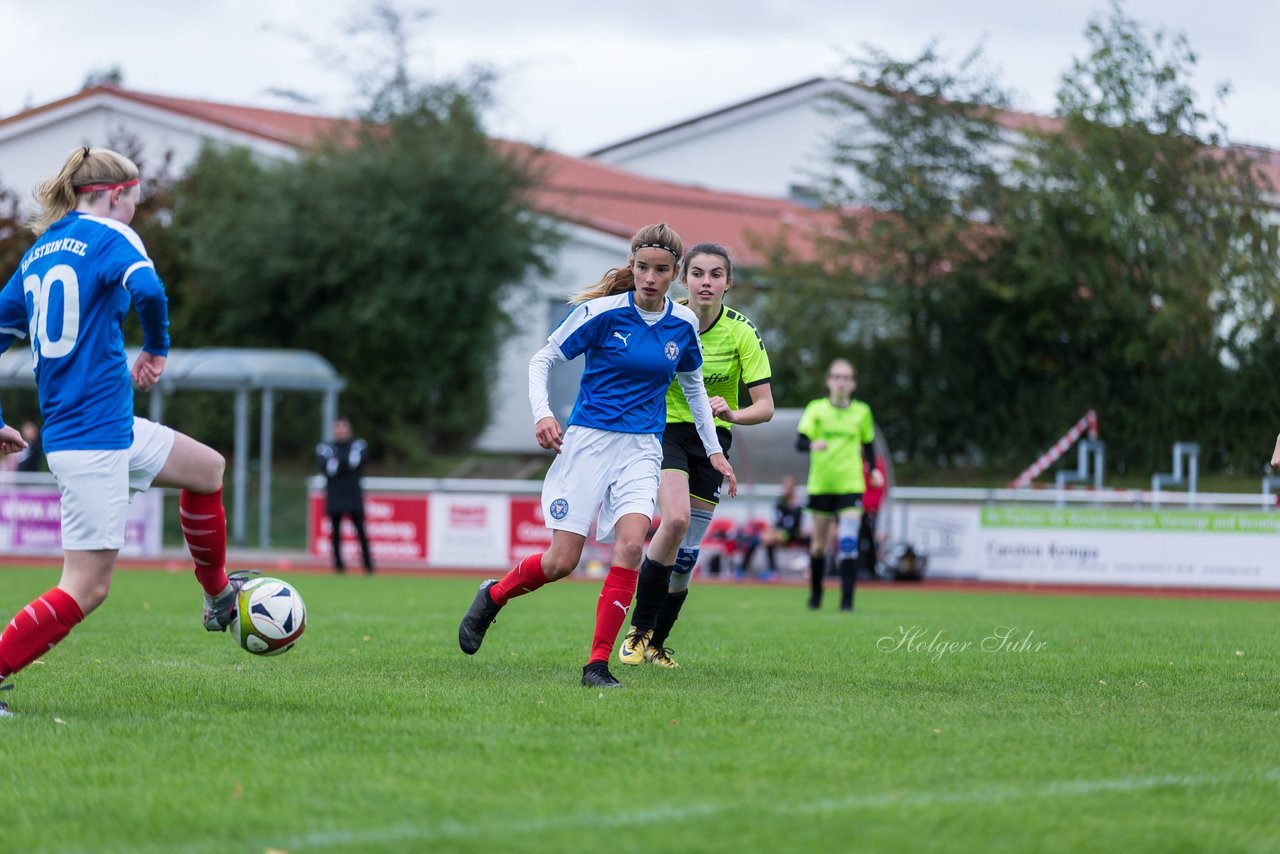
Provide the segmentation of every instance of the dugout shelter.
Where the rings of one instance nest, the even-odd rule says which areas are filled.
[[[275,401],[279,393],[289,391],[317,393],[321,398],[318,438],[323,440],[337,415],[338,395],[347,385],[328,361],[312,351],[239,348],[202,348],[198,349],[170,349],[165,370],[157,387],[148,393],[139,393],[139,398],[147,401],[149,419],[163,422],[165,397],[183,391],[217,391],[234,395],[234,429],[231,467],[233,491],[229,522],[229,538],[234,545],[246,546],[246,509],[249,480],[251,395],[260,393],[259,546],[265,550],[270,544],[271,481]],[[14,347],[0,356],[0,388],[36,389],[31,353],[28,347]],[[128,363],[132,365],[139,351],[137,347],[127,349]],[[15,421],[21,413],[11,412]]]

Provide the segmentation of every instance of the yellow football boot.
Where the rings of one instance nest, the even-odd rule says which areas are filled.
[[[651,663],[657,665],[670,669],[678,668],[680,666],[671,656],[672,650],[659,646],[646,646],[644,654],[644,658]]]
[[[633,625],[628,632],[619,650],[619,660],[626,665],[639,665],[645,661],[648,648],[648,642],[653,630],[649,629],[642,631]]]

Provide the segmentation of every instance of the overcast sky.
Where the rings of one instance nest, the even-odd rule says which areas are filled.
[[[1103,0],[895,0],[691,0],[682,4],[621,2],[617,0],[427,0],[416,5],[434,14],[417,28],[411,69],[427,78],[455,77],[480,64],[499,75],[488,128],[495,134],[544,144],[575,155],[814,77],[839,75],[843,57],[870,43],[900,58],[914,58],[933,39],[954,60],[981,43],[990,65],[1024,110],[1051,113],[1057,84],[1073,58],[1084,55],[1086,21],[1107,11]],[[357,104],[351,78],[318,61],[315,52],[291,33],[359,55],[362,45],[343,36],[354,12],[367,4],[341,0],[55,0],[0,0],[0,117],[74,93],[89,72],[119,66],[126,86],[141,91],[274,108],[293,108],[270,90],[295,90],[317,98],[319,112],[339,113]],[[1213,107],[1215,85],[1228,82],[1234,91],[1214,109],[1235,141],[1280,147],[1280,0],[1127,0],[1126,13],[1151,27],[1185,35],[1200,58],[1195,81],[1205,108]]]

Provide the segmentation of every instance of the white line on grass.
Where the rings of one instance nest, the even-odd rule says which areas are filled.
[[[740,803],[693,804],[610,814],[590,813],[511,821],[456,822],[451,820],[427,825],[406,823],[378,829],[341,831],[324,831],[296,836],[276,843],[286,850],[319,849],[351,844],[408,841],[430,842],[498,834],[535,833],[555,829],[583,829],[634,827],[713,816],[743,809]],[[1167,775],[1106,780],[1058,781],[1034,787],[1020,785],[982,788],[969,791],[923,791],[850,796],[796,804],[772,804],[763,808],[769,812],[791,815],[798,813],[831,813],[851,810],[982,802],[999,802],[1030,797],[1051,798],[1090,795],[1109,792],[1128,792],[1162,788],[1192,788],[1260,781],[1202,775]],[[1261,775],[1267,783],[1280,780],[1280,771]]]
[[[828,799],[787,807],[787,813],[815,813],[836,812],[849,809],[884,808],[899,806],[915,807],[959,803],[992,803],[1029,797],[1052,798],[1090,795],[1108,792],[1129,792],[1163,788],[1192,788],[1221,785],[1280,781],[1280,771],[1263,773],[1259,778],[1247,779],[1200,775],[1173,775],[1103,780],[1057,781],[1033,787],[1011,786],[981,788],[970,791],[913,791],[892,792],[880,795]]]
[[[293,837],[277,843],[286,850],[309,850],[350,844],[407,841],[429,842],[501,834],[535,833],[555,829],[596,829],[645,826],[742,811],[742,803],[693,804],[610,814],[588,813],[545,818],[465,823],[450,820],[432,825],[402,824],[380,829],[317,832]],[[984,788],[970,791],[922,791],[850,796],[803,803],[765,805],[764,811],[785,815],[833,813],[851,810],[982,802],[991,803],[1031,797],[1052,798],[1089,795],[1108,792],[1128,792],[1162,788],[1186,788],[1280,781],[1279,771],[1263,774],[1260,779],[1198,775],[1172,775],[1088,781],[1057,781],[1034,787],[1020,785]]]
[[[743,811],[742,802],[684,805],[608,814],[594,812],[504,821],[488,817],[474,823],[449,820],[426,824],[405,822],[379,828],[321,831],[251,843],[246,848],[303,851],[347,846],[411,841],[424,843],[498,835],[508,836],[564,829],[586,830],[645,826]],[[798,803],[777,803],[750,806],[751,811],[786,815],[835,813],[847,811],[972,803],[990,803],[1029,798],[1055,798],[1131,792],[1165,788],[1184,789],[1229,785],[1280,783],[1280,769],[1254,776],[1164,775],[1101,780],[1055,781],[1038,785],[1026,784],[980,788],[966,791],[954,790],[893,791],[874,795],[855,795]],[[193,843],[177,850],[158,846],[130,846],[132,852],[162,851],[189,854],[225,849],[226,843]]]

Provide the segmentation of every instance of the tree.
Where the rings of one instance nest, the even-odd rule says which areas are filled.
[[[1048,121],[1011,113],[1001,87],[977,70],[975,51],[952,73],[931,48],[914,60],[898,61],[874,50],[856,66],[858,87],[834,109],[847,122],[828,163],[828,204],[840,220],[807,267],[784,259],[765,270],[764,282],[788,283],[788,288],[753,288],[760,314],[784,330],[780,362],[809,347],[808,363],[822,364],[833,355],[852,355],[860,370],[860,383],[895,451],[921,463],[974,462],[1011,468],[1023,466],[1091,407],[1100,414],[1110,462],[1117,470],[1156,471],[1166,466],[1172,441],[1200,440],[1208,465],[1252,469],[1278,425],[1261,423],[1260,412],[1280,410],[1280,394],[1267,378],[1276,353],[1277,233],[1260,174],[1197,104],[1188,80],[1196,59],[1183,38],[1148,32],[1116,7],[1086,28],[1090,51],[1063,76],[1057,117]],[[792,279],[828,311],[826,317],[790,307]]]
[[[1279,283],[1275,226],[1269,223],[1259,178],[1247,157],[1221,145],[1224,137],[1198,105],[1188,80],[1197,60],[1184,38],[1149,32],[1116,6],[1085,29],[1091,51],[1065,74],[1058,95],[1061,128],[1031,135],[1016,161],[1010,203],[999,224],[1008,239],[993,271],[982,312],[1001,320],[1002,342],[988,323],[987,343],[1003,349],[1004,376],[1016,376],[1023,401],[1070,400],[1077,411],[1096,406],[1104,420],[1109,457],[1118,464],[1147,469],[1166,463],[1172,441],[1198,439],[1217,465],[1241,461],[1239,428],[1222,404],[1233,379],[1232,366],[1247,358],[1248,342],[1266,340]],[[1256,457],[1264,442],[1245,452]]]
[[[247,151],[206,149],[176,193],[173,226],[187,254],[190,274],[174,324],[204,329],[209,341],[235,341],[239,346],[293,347],[320,351],[351,381],[345,404],[357,418],[377,423],[383,443],[405,458],[465,447],[489,419],[489,391],[506,318],[501,309],[505,295],[540,265],[552,239],[548,224],[528,212],[534,175],[520,154],[499,147],[486,137],[469,94],[452,87],[429,87],[378,122],[352,122],[345,138],[334,138],[292,163],[257,163]]]
[[[409,24],[427,15],[379,2],[347,26],[349,39],[371,34],[377,46],[363,42],[358,64],[340,49],[312,46],[332,64],[352,71],[365,102],[358,115],[293,162],[263,162],[246,151],[207,146],[175,192],[172,233],[180,246],[182,280],[171,283],[174,326],[183,328],[187,342],[310,349],[326,356],[349,382],[343,406],[370,430],[393,458],[418,459],[467,447],[488,421],[497,353],[509,322],[503,308],[507,295],[545,265],[558,240],[551,222],[532,213],[531,195],[538,179],[535,152],[489,140],[482,125],[492,76],[480,69],[464,79],[427,84],[409,73]]]
[[[981,261],[991,237],[988,224],[1000,200],[997,153],[1002,134],[993,117],[1009,100],[983,68],[980,49],[968,55],[954,71],[932,45],[916,58],[900,61],[872,47],[849,61],[853,85],[846,95],[833,96],[829,111],[839,125],[822,179],[824,203],[838,225],[817,243],[817,260],[806,265],[776,253],[764,278],[787,286],[750,289],[760,314],[769,319],[775,363],[799,362],[809,373],[805,385],[812,390],[826,365],[835,356],[851,357],[858,367],[860,391],[873,401],[879,422],[896,450],[916,459],[964,451],[963,409],[955,405],[953,384],[938,357],[946,292],[956,287],[960,271]],[[782,392],[786,404],[799,403]]]
[[[21,217],[20,202],[17,195],[0,184],[0,267],[6,280],[16,268],[22,256],[30,246],[33,237],[30,230],[26,228]]]
[[[82,84],[82,89],[86,89],[104,85],[120,87],[124,85],[124,75],[120,66],[117,64],[105,69],[91,71],[86,76]]]

